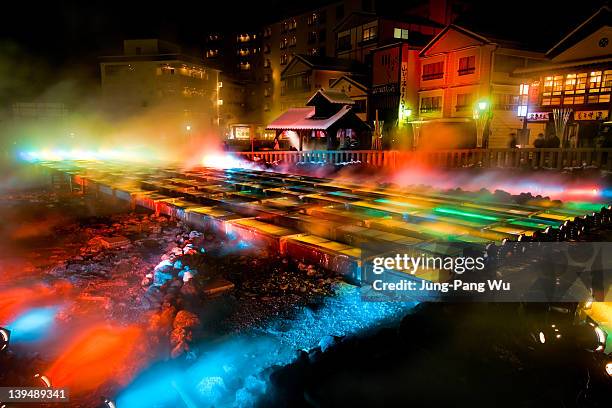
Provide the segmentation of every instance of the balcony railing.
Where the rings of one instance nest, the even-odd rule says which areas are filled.
[[[423,74],[422,77],[423,80],[430,80],[439,79],[443,78],[444,74],[443,72],[439,72],[435,73]]]
[[[432,113],[441,112],[442,108],[441,106],[436,106],[438,107],[421,107],[420,109],[420,113],[423,114]]]
[[[475,72],[475,67],[471,67],[471,68],[460,69],[458,70],[458,74],[459,76],[471,74]]]
[[[565,167],[590,166],[612,171],[612,149],[574,148],[576,149],[548,148],[539,149],[533,148],[502,148],[500,149],[465,149],[421,151],[388,151],[368,150],[346,151],[277,151],[243,152],[234,154],[246,160],[261,159],[267,162],[281,161],[287,163],[310,162],[337,164],[351,161],[359,161],[365,165],[389,168],[398,168],[416,165],[425,165],[442,168],[476,167],[487,168],[548,168],[560,170]]]

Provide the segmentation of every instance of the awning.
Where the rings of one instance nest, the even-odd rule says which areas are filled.
[[[265,129],[276,130],[326,130],[350,111],[350,106],[343,106],[337,113],[328,118],[313,118],[315,111],[315,107],[291,108],[282,114],[268,125]]]

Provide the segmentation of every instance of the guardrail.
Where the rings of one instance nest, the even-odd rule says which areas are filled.
[[[306,151],[272,151],[238,152],[233,154],[247,160],[262,160],[266,162],[282,162],[292,164],[299,163],[319,163],[336,164],[357,161],[372,166],[394,168],[402,167],[406,165],[417,164],[448,168],[473,166],[490,168],[494,167],[505,168],[533,168],[537,167],[561,169],[565,167],[591,166],[612,171],[612,149],[577,148],[573,149],[557,148],[503,148],[499,149],[465,149],[420,151],[372,150],[346,150],[330,151],[326,150]]]

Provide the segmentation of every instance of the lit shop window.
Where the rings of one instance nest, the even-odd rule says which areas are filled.
[[[612,90],[612,70],[606,70],[604,73],[602,85],[601,92],[611,92]]]
[[[594,71],[590,73],[589,78],[589,93],[592,93],[599,92],[601,87],[602,77],[602,72],[600,71]]]
[[[565,96],[563,99],[563,104],[566,105],[579,104],[583,104],[584,102],[584,95],[580,95],[582,96]]]
[[[394,28],[394,38],[398,39],[402,39],[407,40],[409,35],[409,30],[405,29],[398,28]]]

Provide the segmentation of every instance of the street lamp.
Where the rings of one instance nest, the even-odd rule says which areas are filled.
[[[399,109],[398,120],[400,128],[401,127],[409,120],[412,115],[412,109],[403,105],[401,105]]]
[[[473,115],[473,117],[476,121],[477,129],[477,147],[483,147],[484,135],[489,120],[491,115],[490,105],[489,101],[485,99],[481,99],[476,103]]]

